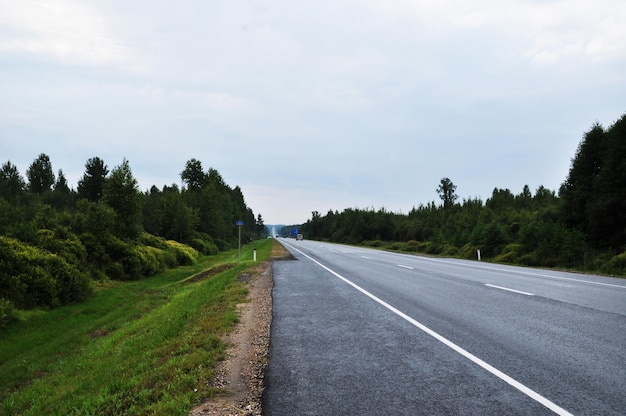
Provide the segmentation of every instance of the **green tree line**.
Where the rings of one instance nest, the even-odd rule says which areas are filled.
[[[216,169],[204,170],[200,161],[189,159],[181,173],[182,188],[174,184],[160,189],[153,185],[147,192],[140,191],[128,161],[124,159],[121,164],[111,169],[97,156],[86,161],[84,174],[78,182],[76,190],[70,188],[62,169],[55,173],[48,155],[40,154],[22,176],[15,165],[8,161],[0,167],[0,329],[14,318],[16,309],[45,308],[81,301],[90,294],[94,281],[110,279],[133,280],[153,275],[169,267],[193,263],[202,254],[208,255],[237,246],[239,230],[234,222],[242,220],[241,238],[243,242],[259,238],[264,232],[263,220],[260,214],[255,218],[253,211],[247,206],[240,188],[228,186]]]
[[[433,201],[413,208],[407,215],[384,210],[349,208],[341,212],[330,210],[324,215],[315,211],[307,222],[298,227],[308,238],[344,243],[383,246],[393,249],[477,259],[479,249],[482,258],[500,262],[533,266],[562,267],[621,275],[626,275],[626,114],[606,130],[598,122],[584,135],[571,164],[568,176],[557,192],[540,186],[533,192],[526,185],[518,194],[506,189],[495,188],[486,202],[478,198],[458,199],[456,185],[448,178],[443,178],[436,190],[442,202],[438,205]]]

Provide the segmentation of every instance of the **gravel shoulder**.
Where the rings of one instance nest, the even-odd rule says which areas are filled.
[[[229,346],[226,353],[227,358],[218,364],[216,375],[210,382],[213,387],[219,390],[221,394],[199,405],[190,412],[190,416],[212,415],[219,416],[262,415],[261,401],[264,385],[264,374],[267,363],[272,315],[272,261],[291,258],[287,250],[278,242],[274,241],[270,261],[262,263],[247,274],[238,277],[248,287],[248,302],[237,305],[240,320],[233,330],[224,340]]]

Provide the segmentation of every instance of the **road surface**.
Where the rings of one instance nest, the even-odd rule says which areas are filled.
[[[450,259],[430,258],[310,241],[281,239],[297,260],[274,262],[273,319],[263,408],[265,415],[543,415],[557,414],[626,415],[626,280]]]

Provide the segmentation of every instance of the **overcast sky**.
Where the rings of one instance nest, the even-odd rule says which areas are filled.
[[[519,194],[526,183],[533,193],[540,184],[556,191],[564,180],[582,135],[597,121],[607,128],[626,112],[626,2],[622,0],[473,0],[327,0],[305,1],[281,0],[252,1],[215,0],[0,0],[0,164],[10,160],[22,174],[41,152],[49,155],[55,173],[61,168],[74,189],[89,158],[99,156],[111,169],[127,158],[142,190],[180,182],[180,173],[191,157],[219,171],[228,185],[241,187],[249,207],[269,224],[304,223],[314,210],[322,213],[354,207],[409,212],[413,206],[439,200],[435,190],[444,176],[456,183],[458,196],[487,199],[496,186]]]

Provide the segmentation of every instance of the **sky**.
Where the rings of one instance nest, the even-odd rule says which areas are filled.
[[[461,199],[490,197],[494,188],[507,188],[517,195],[527,184],[533,193],[540,185],[558,191],[583,136],[596,122],[608,128],[626,112],[626,2],[622,0],[315,0],[175,0],[0,0],[0,163],[12,162],[22,175],[41,153],[49,155],[55,174],[60,168],[73,188],[84,173],[86,160],[98,156],[112,169],[127,159],[141,190],[181,183],[180,174],[192,157],[219,171],[228,185],[241,187],[248,206],[268,224],[300,224],[311,218],[311,213],[357,208],[407,213],[414,207],[439,200],[436,190],[442,178],[451,178]]]

